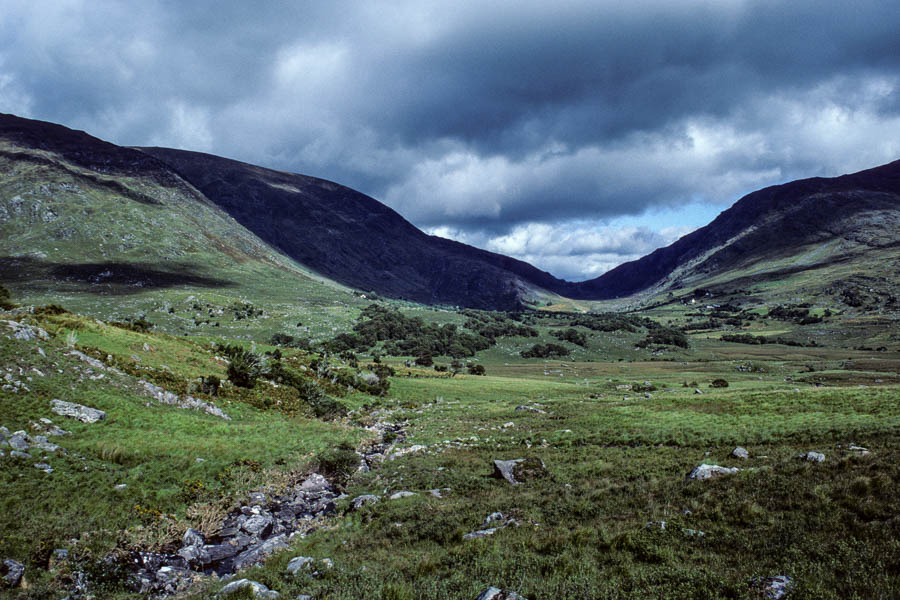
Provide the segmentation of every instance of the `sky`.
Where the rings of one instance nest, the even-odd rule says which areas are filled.
[[[900,13],[894,1],[830,0],[511,1],[285,2],[208,1],[0,0],[0,112],[57,122],[121,145],[157,145],[208,152],[268,167],[331,179],[385,202],[422,230],[522,259],[567,280],[584,280],[654,250],[705,224],[745,194],[765,186],[811,176],[836,176],[900,159]]]

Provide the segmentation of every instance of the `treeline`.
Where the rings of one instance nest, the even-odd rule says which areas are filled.
[[[813,339],[807,344],[793,340],[781,337],[772,338],[763,336],[755,336],[751,334],[727,334],[720,337],[721,341],[736,343],[755,345],[774,344],[778,344],[797,347],[816,347],[817,343]]]

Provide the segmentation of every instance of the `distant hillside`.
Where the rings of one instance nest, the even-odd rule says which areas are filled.
[[[883,166],[834,178],[810,178],[759,190],[744,197],[710,223],[675,242],[638,260],[621,265],[593,280],[556,288],[560,294],[579,299],[604,299],[628,296],[652,287],[671,288],[699,284],[705,279],[747,267],[804,255],[804,259],[791,266],[796,270],[850,258],[869,248],[900,246],[900,160]]]

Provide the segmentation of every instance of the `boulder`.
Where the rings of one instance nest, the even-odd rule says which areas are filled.
[[[715,478],[720,476],[734,474],[740,470],[735,467],[728,468],[716,465],[702,464],[695,468],[688,474],[687,478],[693,480],[705,480]]]
[[[802,459],[808,462],[820,463],[825,461],[825,456],[824,454],[812,451],[809,451],[804,454],[800,455]]]
[[[229,583],[220,590],[216,597],[223,596],[227,596],[238,592],[247,588],[251,589],[254,596],[258,598],[267,599],[279,598],[279,592],[270,590],[264,585],[257,582],[246,579],[239,579]]]
[[[254,545],[248,548],[236,556],[234,560],[233,567],[235,571],[239,570],[259,562],[277,550],[288,549],[287,534],[280,534],[269,539],[259,544]]]
[[[493,476],[499,479],[503,479],[512,485],[518,485],[520,482],[516,480],[513,471],[514,466],[520,462],[524,462],[524,459],[514,459],[510,460],[493,460],[494,468]]]
[[[295,575],[302,570],[310,568],[314,562],[315,559],[311,557],[299,556],[290,560],[287,566],[287,572],[292,575]]]
[[[352,510],[358,510],[364,506],[367,505],[376,503],[380,500],[379,496],[374,495],[370,494],[366,494],[357,497],[351,500],[351,504]]]
[[[477,539],[482,538],[493,535],[499,528],[489,528],[468,533],[463,535],[463,539]]]
[[[784,575],[779,575],[762,578],[756,578],[751,581],[750,587],[759,591],[768,600],[780,600],[786,597],[793,587],[794,583],[791,577]]]
[[[528,600],[515,592],[494,587],[489,587],[480,594],[475,600]]]
[[[8,445],[15,450],[23,451],[24,452],[30,449],[29,436],[23,431],[17,431],[11,435],[7,441]]]
[[[2,573],[2,578],[7,586],[12,588],[16,587],[21,583],[25,569],[23,564],[17,561],[10,559],[5,559],[0,567],[0,573]]]
[[[732,451],[731,456],[735,458],[743,459],[747,459],[749,456],[749,452],[745,448],[738,446]]]
[[[399,491],[389,496],[389,500],[395,500],[413,496],[417,495],[416,493],[409,491],[403,490],[405,491]]]
[[[333,488],[325,477],[317,473],[312,473],[303,481],[300,487],[301,490],[307,492],[320,492],[329,491]]]
[[[55,413],[64,416],[76,419],[84,423],[93,423],[106,419],[106,412],[78,404],[55,399],[51,401],[51,410]]]

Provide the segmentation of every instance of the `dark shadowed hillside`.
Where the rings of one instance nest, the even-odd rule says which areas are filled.
[[[523,262],[441,238],[426,235],[385,205],[352,189],[321,179],[271,170],[206,154],[160,148],[143,148],[145,152],[168,164],[245,227],[293,259],[336,281],[361,289],[420,302],[503,309],[515,308],[528,287],[554,288],[562,286],[563,282]]]

